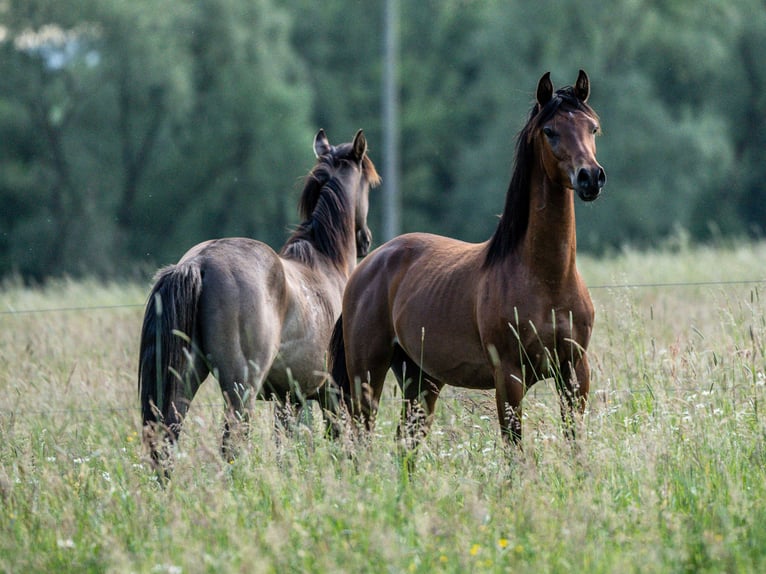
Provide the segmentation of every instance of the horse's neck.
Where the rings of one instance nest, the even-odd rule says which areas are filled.
[[[355,242],[351,242],[351,246],[337,245],[338,251],[346,254],[341,257],[331,257],[320,255],[325,261],[320,267],[321,271],[326,277],[339,285],[340,285],[342,290],[356,266],[356,253]]]
[[[319,229],[315,228],[313,248],[317,257],[326,262],[323,272],[330,274],[344,285],[356,265],[356,248],[354,207],[353,198],[328,199],[328,197],[320,197],[319,204],[315,207],[314,224],[322,227]],[[332,208],[319,206],[321,202],[342,204],[347,207],[336,214],[338,219],[325,217],[316,219],[316,210],[330,212]],[[321,242],[317,238],[320,233],[322,237]]]
[[[354,242],[349,250],[349,254],[346,258],[344,264],[338,267],[339,273],[344,285],[348,280],[351,274],[354,270],[356,266],[357,261],[355,244]]]
[[[353,214],[345,224],[350,230],[348,234],[349,240],[347,245],[340,246],[341,249],[345,250],[345,256],[342,263],[338,266],[339,270],[343,277],[344,286],[356,266],[357,262],[357,250],[356,245],[355,222]]]
[[[544,282],[557,284],[575,274],[576,240],[574,193],[571,189],[565,189],[545,177],[537,177],[533,182],[530,190],[529,221],[525,237],[521,246],[521,258]]]

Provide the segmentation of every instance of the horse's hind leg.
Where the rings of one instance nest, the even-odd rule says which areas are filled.
[[[570,361],[561,366],[560,378],[556,379],[558,389],[564,432],[568,438],[575,439],[576,416],[583,413],[586,405],[589,391],[590,370],[587,355],[584,354],[573,369]]]
[[[235,458],[239,448],[250,435],[250,420],[254,402],[260,395],[266,377],[276,355],[277,344],[265,345],[255,358],[246,361],[244,354],[239,353],[235,356],[229,356],[219,369],[217,373],[219,383],[225,402],[225,415],[221,451],[225,460],[231,461]]]
[[[283,393],[285,392],[277,393],[266,390],[264,394],[271,394],[267,397],[272,400],[274,407],[274,429],[278,436],[283,435],[289,436],[293,434],[297,426],[303,423],[304,407],[308,406],[310,412],[310,406],[306,404],[306,400],[301,394],[297,386],[293,392]]]
[[[395,350],[391,365],[403,394],[402,418],[397,430],[397,438],[403,446],[406,451],[414,451],[430,429],[434,418],[434,408],[443,384],[427,376],[420,368],[404,351],[401,347],[397,346]]]
[[[287,400],[274,398],[274,428],[278,440],[281,435],[287,436],[291,434],[295,427],[299,414],[293,404]]]
[[[164,469],[166,476],[170,472],[172,465],[172,450],[180,435],[187,412],[194,397],[200,386],[209,374],[208,368],[204,360],[195,354],[190,364],[179,377],[171,374],[171,379],[168,386],[169,395],[165,406],[162,419],[163,423],[162,446],[158,444],[157,432],[151,440],[151,456],[156,467]]]
[[[386,376],[390,366],[393,349],[389,339],[382,332],[382,328],[371,333],[366,329],[349,329],[344,334],[345,341],[355,341],[354,345],[346,345],[344,355],[346,372],[348,376],[347,384],[349,388],[345,389],[344,402],[359,430],[363,427],[369,432],[374,428],[379,403]]]
[[[247,380],[244,374],[236,378],[219,375],[219,382],[225,403],[224,429],[222,437],[221,450],[222,455],[226,461],[230,462],[234,460],[241,445],[250,435],[250,424],[252,405],[254,400],[253,393],[253,387],[247,382],[239,382]]]
[[[288,444],[286,440],[297,440],[306,444],[312,445],[312,435],[310,431],[312,427],[312,416],[311,405],[304,399],[293,398],[289,393],[286,397],[274,397],[273,401],[274,407],[274,431],[275,441],[278,448]]]

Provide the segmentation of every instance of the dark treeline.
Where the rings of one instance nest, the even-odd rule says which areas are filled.
[[[221,235],[248,235],[279,246],[297,220],[296,202],[301,178],[312,165],[312,137],[323,126],[333,142],[348,141],[358,127],[365,128],[374,161],[382,165],[381,101],[383,1],[235,0],[5,0],[0,9],[0,275],[18,274],[31,281],[64,274],[126,275],[174,261],[193,243]],[[400,3],[400,64],[402,231],[432,231],[473,241],[486,239],[494,228],[508,182],[516,132],[524,123],[539,75],[550,70],[556,85],[572,84],[580,67],[591,75],[593,107],[600,112],[603,126],[598,157],[610,177],[602,200],[578,207],[579,247],[597,252],[625,245],[652,246],[682,228],[695,240],[759,235],[766,221],[766,66],[766,4],[761,0],[621,0],[609,3],[583,0],[543,3],[502,0],[434,0]],[[372,231],[380,231],[380,192],[374,191],[371,213]]]

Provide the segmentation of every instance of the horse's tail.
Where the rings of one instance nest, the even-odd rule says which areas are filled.
[[[343,329],[342,316],[339,316],[333,329],[329,344],[328,370],[331,375],[329,379],[319,391],[321,405],[326,414],[330,414],[336,420],[332,421],[335,426],[333,433],[337,434],[339,428],[337,424],[344,414],[344,409],[350,413],[351,385],[347,370]]]
[[[191,343],[195,336],[197,308],[202,286],[202,278],[199,266],[193,263],[165,267],[159,271],[147,302],[141,334],[138,379],[139,394],[144,428],[162,424],[169,433],[172,441],[180,428],[179,410],[185,411],[185,405],[171,405],[178,384],[182,384],[181,378],[186,372],[192,355]]]

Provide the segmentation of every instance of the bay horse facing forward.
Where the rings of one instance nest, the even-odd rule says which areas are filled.
[[[324,381],[327,347],[331,332],[340,311],[343,290],[359,256],[365,256],[372,239],[367,224],[368,192],[380,179],[367,153],[367,142],[361,129],[352,142],[333,147],[321,129],[313,140],[317,163],[308,176],[299,202],[303,220],[278,254],[265,244],[249,238],[225,238],[203,242],[191,248],[178,262],[159,271],[148,299],[141,334],[138,382],[145,438],[155,464],[164,464],[169,457],[167,446],[178,438],[187,409],[201,384],[211,372],[218,380],[227,405],[223,447],[226,456],[231,432],[245,430],[253,399],[276,399],[275,415],[284,417],[291,404],[299,408],[302,400],[314,394]]]
[[[518,444],[521,439],[521,403],[527,389],[538,380],[554,377],[559,391],[562,414],[568,434],[574,435],[573,410],[584,408],[589,388],[589,368],[586,354],[595,315],[588,291],[577,269],[574,191],[584,201],[596,200],[605,182],[606,174],[595,158],[599,118],[587,103],[590,91],[589,78],[581,69],[575,85],[555,91],[547,72],[537,86],[536,102],[517,140],[513,173],[498,227],[490,240],[476,245],[425,233],[408,233],[383,244],[365,259],[350,278],[343,299],[342,314],[335,327],[331,343],[331,371],[336,387],[352,416],[369,430],[373,427],[386,373],[391,367],[404,394],[403,416],[397,433],[408,448],[414,448],[432,424],[435,403],[444,385],[480,389],[494,389],[502,436]]]

